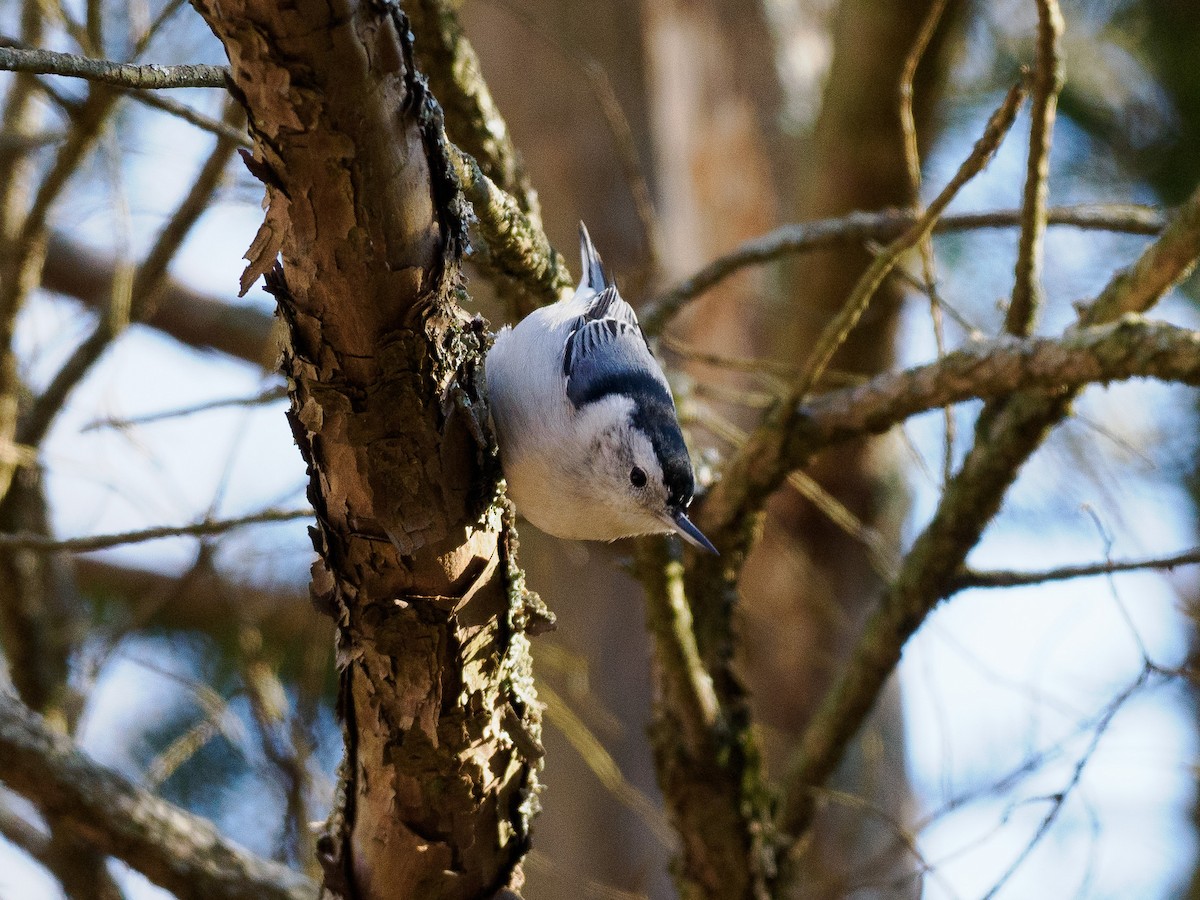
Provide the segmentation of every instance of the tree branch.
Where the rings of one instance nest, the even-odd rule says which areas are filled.
[[[916,246],[931,233],[939,217],[965,184],[985,168],[1014,121],[1025,95],[1024,85],[1017,84],[1012,87],[1002,104],[989,120],[984,132],[954,175],[912,225],[877,255],[858,281],[842,309],[823,331],[810,354],[792,391],[796,400],[804,397],[818,382],[836,352],[856,325],[878,289],[904,253]]]
[[[1091,384],[1148,376],[1200,387],[1200,332],[1130,315],[1112,324],[1075,329],[1062,338],[1004,338],[969,345],[927,365],[878,376],[860,386],[818,394],[800,408],[800,425],[788,449],[786,468],[798,469],[811,454],[832,443],[885,431],[912,415],[967,400],[1000,398],[1018,391],[1044,390],[1055,395]]]
[[[1041,571],[999,570],[984,570],[964,569],[952,583],[951,592],[972,589],[1007,588],[1036,585],[1072,579],[1146,570],[1171,570],[1180,566],[1200,564],[1200,548],[1194,548],[1174,555],[1130,560],[1113,560],[1088,564],[1063,566]]]
[[[222,135],[217,140],[188,193],[165,224],[152,247],[124,291],[116,291],[92,332],[75,350],[36,399],[19,424],[16,437],[18,443],[35,447],[39,446],[69,395],[131,321],[138,323],[153,312],[170,262],[195,224],[208,207],[238,142],[235,135]],[[241,120],[242,109],[231,100],[227,100],[226,125]]]
[[[1031,123],[1026,179],[1024,189],[1014,287],[1005,322],[1008,333],[1024,336],[1030,333],[1035,322],[1042,292],[1041,279],[1048,190],[1049,160],[1058,94],[1063,82],[1062,58],[1058,49],[1065,23],[1056,0],[1037,0],[1038,31],[1036,64],[1032,80]]]
[[[312,518],[312,510],[267,510],[245,516],[205,521],[181,526],[161,526],[112,534],[62,539],[39,533],[0,533],[0,549],[30,549],[48,553],[59,552],[84,553],[172,537],[197,537],[223,534],[231,530],[257,524],[293,521]]]
[[[1066,416],[1079,388],[1071,388],[1051,396],[1022,391],[1001,402],[994,415],[977,426],[976,442],[954,480],[947,487],[934,517],[914,543],[895,582],[869,620],[843,674],[827,694],[804,735],[787,775],[787,795],[781,811],[781,828],[796,838],[809,827],[813,810],[810,787],[822,785],[833,772],[853,735],[858,731],[899,659],[902,647],[953,584],[971,547],[975,546],[1024,462],[1040,445],[1050,429]],[[1200,193],[1199,189],[1183,205],[1162,234],[1130,268],[1118,274],[1079,319],[1087,325],[1108,323],[1127,313],[1146,310],[1191,270],[1200,254]]]
[[[189,813],[141,789],[117,773],[90,760],[66,738],[47,729],[42,719],[10,696],[0,693],[0,758],[4,758],[3,781],[9,788],[33,801],[47,815],[74,830],[102,852],[116,857],[183,900],[309,900],[317,893],[314,885],[303,877],[275,863],[263,860],[218,834],[211,822]]]
[[[990,119],[979,140],[934,202],[876,260],[860,278],[838,317],[827,326],[813,349],[797,383],[724,468],[720,480],[705,499],[699,512],[700,526],[719,549],[745,551],[749,534],[746,525],[758,512],[769,495],[778,487],[792,466],[785,448],[796,428],[798,404],[817,381],[834,352],[857,321],[870,298],[904,250],[914,247],[932,227],[956,191],[985,166],[1013,121],[1025,91],[1016,84]],[[720,565],[727,577],[735,572],[727,567],[740,565],[722,557]],[[716,561],[697,560],[698,566],[717,570]]]
[[[528,178],[505,121],[494,101],[482,73],[479,59],[462,28],[453,5],[445,0],[416,0],[408,8],[415,36],[414,50],[424,72],[429,76],[431,89],[443,108],[453,141],[477,161],[482,172],[498,187],[512,196],[517,206],[537,229],[542,227],[537,195]]]
[[[0,838],[19,848],[32,859],[49,869],[52,863],[51,854],[51,838],[49,833],[43,830],[16,811],[0,797]]]
[[[120,88],[136,89],[201,88],[227,88],[229,72],[223,67],[204,65],[170,65],[120,63],[42,49],[7,47],[0,47],[0,70],[75,77]]]
[[[661,332],[666,323],[689,302],[747,266],[764,264],[794,254],[808,252],[845,243],[857,244],[870,240],[893,240],[916,221],[917,215],[913,210],[892,209],[872,212],[856,212],[845,216],[783,226],[745,243],[716,260],[645,305],[638,316],[647,335]],[[1154,236],[1164,228],[1167,216],[1153,208],[1137,205],[1105,204],[1056,207],[1047,210],[1047,224],[1091,230],[1102,230]],[[1020,225],[1021,210],[999,210],[976,213],[950,214],[940,218],[932,231],[941,234],[992,228],[1008,228]]]
[[[522,212],[516,200],[486,176],[472,157],[447,142],[447,151],[464,194],[471,203],[484,246],[473,247],[472,259],[497,281],[501,293],[515,296],[516,316],[522,316],[536,307],[553,303],[570,293],[574,287],[570,272],[561,255],[553,248],[541,227]]]

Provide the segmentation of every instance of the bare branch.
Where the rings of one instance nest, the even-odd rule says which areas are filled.
[[[167,96],[145,91],[129,90],[126,94],[136,102],[165,112],[209,133],[232,140],[238,146],[251,149],[253,144],[245,130],[205,115],[186,105]]]
[[[796,427],[797,403],[810,391],[850,330],[854,327],[870,299],[903,252],[914,247],[931,228],[959,188],[984,167],[1012,123],[1024,95],[1022,85],[1015,85],[991,118],[975,147],[937,198],[863,273],[838,317],[824,329],[788,399],[767,417],[739,452],[727,463],[720,481],[708,495],[700,512],[701,526],[717,547],[726,550],[743,543],[747,535],[745,525],[793,467],[784,447]]]
[[[1195,548],[1174,555],[1130,560],[1109,561],[1059,567],[1041,571],[997,570],[964,570],[951,586],[954,592],[976,588],[1006,588],[1036,585],[1072,579],[1137,571],[1158,570],[1172,570],[1180,566],[1200,564],[1200,548]]]
[[[1032,80],[1031,126],[1026,179],[1024,189],[1014,288],[1004,326],[1009,333],[1024,336],[1031,332],[1041,300],[1041,277],[1048,191],[1049,157],[1058,96],[1064,78],[1059,45],[1064,28],[1064,22],[1057,0],[1037,0],[1038,29],[1036,65]]]
[[[801,422],[788,454],[788,468],[797,468],[817,449],[845,439],[882,433],[912,415],[967,400],[1000,398],[1017,391],[1041,389],[1057,394],[1091,384],[1145,376],[1200,386],[1200,332],[1130,316],[1111,324],[1071,330],[1064,338],[1003,338],[967,346],[935,362],[900,372],[882,374],[859,386],[825,393],[814,397],[801,408]]]
[[[115,315],[111,308],[105,310],[92,333],[76,348],[23,418],[17,430],[17,442],[28,446],[39,446],[71,392],[87,374],[109,346],[124,330],[130,321],[140,321],[153,312],[168,266],[192,228],[207,208],[237,145],[237,137],[223,136],[218,138],[191,189],[165,224],[156,241],[134,276],[127,303]],[[227,124],[240,120],[242,108],[230,100],[227,109]]]
[[[0,47],[0,70],[75,77],[120,88],[145,89],[190,88],[226,88],[228,83],[228,69],[218,66],[188,64],[184,65],[132,64],[95,59],[43,49]]]
[[[185,407],[160,411],[126,418],[108,417],[94,420],[83,426],[80,430],[86,432],[107,428],[124,429],[193,415],[199,413],[220,409],[254,407],[288,399],[286,385],[278,385],[262,391],[254,396],[212,400]]]
[[[906,166],[914,214],[919,215],[923,210],[920,197],[922,177],[918,138],[914,108],[914,82],[918,67],[940,23],[946,8],[947,0],[935,0],[928,10],[920,31],[905,61],[900,84],[900,116]],[[931,234],[926,234],[919,243],[923,281],[921,288],[928,296],[935,343],[939,357],[945,354],[945,335],[943,309],[937,286],[936,262]],[[948,481],[951,477],[956,425],[952,410],[948,407],[943,410],[943,480]]]
[[[930,234],[937,220],[951,201],[968,181],[985,168],[1011,126],[1025,95],[1024,87],[1019,84],[1011,88],[1002,104],[989,120],[984,132],[954,175],[928,207],[904,233],[892,242],[875,258],[859,280],[843,308],[824,330],[810,354],[793,391],[797,399],[806,395],[818,381],[839,347],[843,344],[865,311],[875,293],[903,254],[917,245]]]
[[[184,900],[310,900],[317,890],[307,879],[275,863],[263,860],[222,837],[209,821],[193,815],[141,789],[117,773],[92,761],[74,747],[70,740],[48,729],[42,719],[10,696],[0,693],[0,755],[4,760],[3,780],[9,788],[33,801],[44,813],[75,830],[101,851],[119,859]]]
[[[14,533],[0,534],[0,549],[29,549],[48,553],[59,552],[84,553],[172,537],[197,537],[217,535],[236,529],[253,525],[311,519],[314,512],[305,509],[287,510],[272,509],[244,516],[206,521],[180,526],[161,526],[112,534],[62,539],[35,533]]]
[[[1085,768],[1095,753],[1103,736],[1108,729],[1116,715],[1130,698],[1147,683],[1154,670],[1148,662],[1137,679],[1116,697],[1108,706],[1097,723],[1093,735],[1072,769],[1071,776],[1063,787],[1045,799],[1051,804],[1031,839],[983,897],[982,900],[992,900],[1015,873],[1045,836],[1060,814],[1068,795],[1078,786]]]
[[[912,225],[917,217],[913,210],[892,210],[856,212],[846,216],[783,226],[750,241],[714,261],[647,304],[638,315],[646,334],[657,334],[684,305],[745,267],[767,263],[787,256],[846,243],[860,243],[867,240],[892,240]],[[1160,211],[1145,206],[1114,204],[1110,205],[1083,205],[1051,208],[1047,212],[1047,224],[1154,236],[1164,228],[1166,216]],[[946,215],[934,226],[934,234],[1019,226],[1020,210],[995,211]]]
[[[267,586],[247,583],[213,570],[209,565],[194,566],[181,573],[164,573],[122,566],[101,558],[81,556],[74,560],[74,569],[81,593],[123,608],[112,617],[121,631],[145,628],[203,631],[229,647],[236,642],[238,628],[249,624],[259,631],[265,644],[274,648],[291,647],[288,658],[295,662],[294,648],[327,639],[332,626],[327,617],[319,616],[307,598],[307,587]]]

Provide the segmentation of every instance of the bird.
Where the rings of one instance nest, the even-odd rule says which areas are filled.
[[[716,548],[686,515],[695,491],[694,472],[667,379],[643,335],[635,313],[609,276],[583,222],[579,227],[582,278],[572,296],[531,312],[516,325],[500,329],[485,359],[485,375],[490,413],[510,498],[521,516],[546,533],[566,539],[605,541],[646,534],[673,533],[698,549],[717,554]]]

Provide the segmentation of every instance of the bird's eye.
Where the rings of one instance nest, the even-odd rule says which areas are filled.
[[[630,482],[634,487],[641,488],[647,484],[647,476],[644,470],[640,467],[634,466],[630,473]]]

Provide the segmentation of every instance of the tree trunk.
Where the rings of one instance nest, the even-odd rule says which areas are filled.
[[[299,3],[283,7],[261,0],[196,0],[197,7],[226,47],[236,91],[246,106],[256,147],[250,167],[267,185],[267,218],[252,247],[243,288],[265,272],[288,332],[282,362],[292,393],[292,430],[311,473],[309,493],[319,521],[312,535],[321,559],[313,569],[313,600],[336,617],[346,755],[339,797],[319,848],[328,895],[343,897],[477,898],[520,888],[520,868],[537,802],[540,728],[525,633],[532,614],[495,501],[494,454],[480,433],[477,380],[484,333],[455,304],[465,232],[460,194],[443,155],[441,116],[412,67],[407,24],[400,13],[368,2]],[[284,267],[271,271],[280,250]]]

